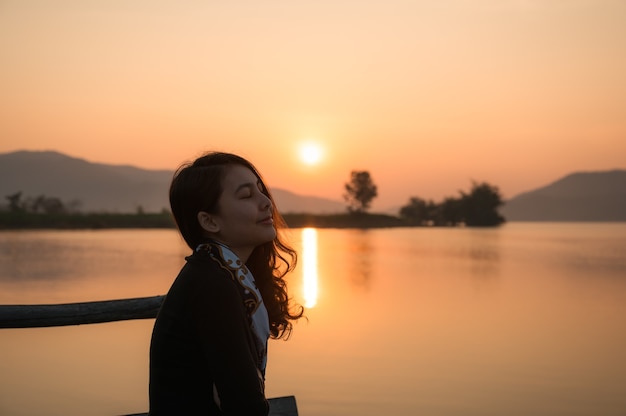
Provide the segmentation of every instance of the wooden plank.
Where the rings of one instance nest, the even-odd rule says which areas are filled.
[[[0,328],[23,328],[46,327],[100,323],[136,319],[144,319],[155,318],[165,296],[154,296],[150,297],[103,301],[61,304],[39,305],[0,305]]]
[[[269,399],[270,409],[269,416],[297,416],[298,414],[297,405],[296,401],[295,396],[283,396],[285,397],[271,398]]]
[[[268,399],[270,407],[270,410],[268,416],[298,416],[297,404],[296,401],[295,396],[283,396],[285,397],[272,398]],[[125,416],[148,416],[148,413],[139,413],[135,414],[123,415]]]

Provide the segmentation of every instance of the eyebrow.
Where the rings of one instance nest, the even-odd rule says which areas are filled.
[[[256,183],[247,182],[240,185],[235,189],[235,193],[237,193],[241,190],[246,188],[250,189],[251,188],[258,187],[261,183],[260,179],[259,181],[258,179]]]

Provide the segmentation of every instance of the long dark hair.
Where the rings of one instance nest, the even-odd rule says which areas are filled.
[[[269,190],[258,171],[249,161],[235,154],[220,152],[209,152],[192,162],[184,164],[176,171],[170,186],[169,195],[171,210],[178,228],[187,245],[193,250],[200,244],[207,240],[196,215],[200,212],[216,213],[219,198],[222,193],[222,183],[227,166],[240,165],[251,170],[261,182],[263,191],[272,203],[272,214],[277,232],[274,240],[256,247],[248,258],[246,265],[254,276],[268,311],[272,338],[288,338],[292,329],[292,321],[302,318],[304,310],[300,305],[292,312],[285,276],[294,269],[297,261],[297,252],[282,239],[279,230],[288,227],[279,212]]]

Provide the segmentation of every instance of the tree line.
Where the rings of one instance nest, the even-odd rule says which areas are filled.
[[[44,195],[40,195],[36,197],[29,197],[23,198],[22,191],[9,195],[5,196],[8,201],[8,211],[14,213],[31,213],[35,214],[39,213],[46,214],[61,214],[78,212],[80,206],[80,202],[74,201],[67,204],[56,197],[48,197]]]
[[[400,208],[399,215],[408,225],[421,226],[456,226],[460,225],[473,226],[496,226],[501,224],[506,220],[498,213],[498,208],[504,204],[498,188],[485,182],[480,183],[474,182],[468,193],[461,191],[459,197],[448,197],[439,202],[431,200],[426,200],[416,196],[410,197],[409,202]],[[344,199],[347,204],[348,211],[353,214],[364,213],[369,209],[374,198],[378,196],[377,187],[368,171],[351,171],[350,180],[344,184]]]
[[[498,213],[498,208],[504,204],[498,188],[485,182],[479,183],[473,182],[469,192],[460,191],[458,197],[446,197],[440,202],[424,199],[417,196],[410,197],[408,203],[400,208],[398,216],[374,215],[368,213],[372,202],[378,195],[378,188],[369,172],[354,170],[345,184],[343,196],[349,216],[343,219],[340,215],[321,216],[307,215],[285,215],[289,225],[289,218],[298,225],[359,226],[357,227],[379,226],[496,226],[501,224],[506,220]],[[80,217],[75,221],[90,221],[103,226],[108,214],[81,214],[79,201],[73,201],[66,204],[58,198],[42,195],[24,198],[21,191],[5,197],[9,204],[1,210],[11,215],[11,219],[5,218],[2,222],[8,221],[13,225],[18,225],[15,221],[39,224],[39,220],[35,221],[32,217],[65,217],[71,216]],[[141,224],[160,224],[166,226],[173,225],[167,211],[156,214],[146,214],[140,205],[135,214],[116,214],[121,218],[115,219],[116,223],[121,221],[124,226],[132,225],[132,218],[142,217]]]
[[[145,213],[140,205],[135,213],[85,213],[80,211],[80,201],[65,203],[58,198],[41,195],[34,197],[23,197],[21,191],[5,197],[8,203],[0,208],[0,229],[79,229],[124,228],[174,228],[175,224],[169,211],[165,210],[159,213]]]

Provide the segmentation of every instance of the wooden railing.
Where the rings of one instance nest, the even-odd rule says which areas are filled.
[[[287,396],[283,397],[273,398],[268,399],[270,407],[270,410],[268,416],[298,416],[297,405],[296,401],[294,396]],[[136,414],[124,415],[127,416],[148,416],[148,413],[138,413]]]
[[[0,305],[0,328],[33,328],[102,323],[138,319],[146,319],[155,318],[165,296],[153,296],[149,297],[115,300],[61,304],[27,305]],[[294,395],[285,397],[269,398],[270,410],[269,416],[298,416],[296,401]],[[147,416],[147,413],[140,413],[127,416]]]
[[[0,328],[28,328],[62,326],[101,323],[137,319],[144,319],[155,318],[165,296],[154,296],[151,297],[77,303],[34,305],[0,305]]]

